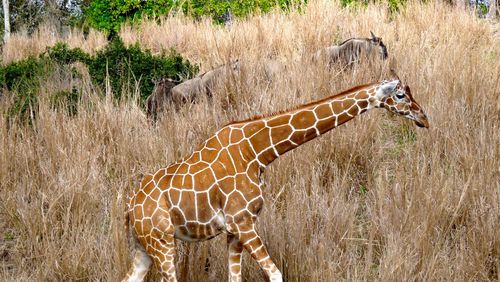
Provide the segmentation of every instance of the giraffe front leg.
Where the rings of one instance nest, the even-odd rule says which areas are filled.
[[[238,225],[238,230],[237,237],[239,241],[250,254],[252,257],[259,265],[266,274],[271,282],[282,282],[282,277],[281,273],[271,259],[260,237],[255,230],[254,224],[247,225]]]
[[[241,258],[243,249],[243,245],[242,245],[237,237],[231,234],[227,234],[228,256],[228,261],[229,281],[234,282],[242,282],[241,269]]]

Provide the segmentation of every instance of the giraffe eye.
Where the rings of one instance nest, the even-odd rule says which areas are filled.
[[[405,97],[404,93],[398,92],[397,91],[396,96],[398,99],[403,99]]]

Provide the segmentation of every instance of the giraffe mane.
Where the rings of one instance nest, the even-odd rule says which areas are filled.
[[[375,85],[377,83],[366,84],[360,85],[325,98],[308,103],[296,106],[289,109],[281,110],[270,114],[258,115],[254,115],[253,117],[243,120],[237,121],[233,121],[225,125],[226,126],[255,121],[260,120],[265,118],[269,118],[281,115],[287,113],[313,106],[317,105],[332,99],[339,98],[360,90],[369,86]]]

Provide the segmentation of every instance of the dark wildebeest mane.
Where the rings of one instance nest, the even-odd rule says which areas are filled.
[[[328,65],[335,63],[341,63],[348,66],[360,60],[363,55],[367,56],[378,49],[382,60],[386,60],[388,56],[387,49],[380,37],[377,37],[371,32],[371,38],[363,38],[355,37],[347,39],[338,45],[328,47],[315,53],[313,57],[313,61],[318,61],[322,57],[327,59]]]

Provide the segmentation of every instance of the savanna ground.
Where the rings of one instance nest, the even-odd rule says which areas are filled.
[[[9,126],[6,117],[9,98],[3,97],[0,108],[0,281],[68,281],[72,280],[117,281],[123,277],[131,258],[124,227],[125,196],[138,185],[141,174],[154,171],[185,155],[218,128],[231,121],[272,112],[330,95],[359,84],[388,78],[388,67],[394,67],[403,81],[411,86],[414,97],[427,111],[431,126],[428,130],[416,128],[411,122],[378,110],[370,112],[280,158],[264,174],[266,203],[257,226],[274,260],[288,281],[378,280],[385,281],[498,281],[500,277],[500,127],[500,41],[496,24],[441,3],[410,4],[401,13],[391,16],[382,4],[355,11],[341,9],[338,3],[311,1],[301,13],[273,13],[235,22],[229,27],[215,26],[208,20],[196,22],[180,16],[131,28],[123,28],[120,34],[126,43],[138,42],[156,52],[172,47],[205,70],[237,58],[247,63],[239,76],[224,80],[215,94],[213,105],[203,102],[168,111],[155,127],[150,124],[135,99],[115,103],[87,80],[71,81],[63,72],[41,82],[39,113],[31,126]],[[388,48],[390,59],[383,63],[364,64],[343,72],[307,62],[315,50],[354,36],[368,36],[370,30],[382,37]],[[199,244],[178,243],[178,276],[181,281],[224,281],[227,276],[225,235]],[[4,63],[38,52],[60,40],[92,52],[105,44],[105,36],[93,31],[85,41],[78,30],[62,39],[45,29],[31,37],[14,35],[2,54]],[[49,109],[46,94],[62,89],[69,89],[76,83],[83,93],[77,116]],[[287,63],[287,70],[270,81],[261,75],[262,62],[271,56]],[[264,278],[256,263],[245,253],[243,275],[245,281],[260,281]],[[159,280],[156,270],[147,275],[149,281]]]

